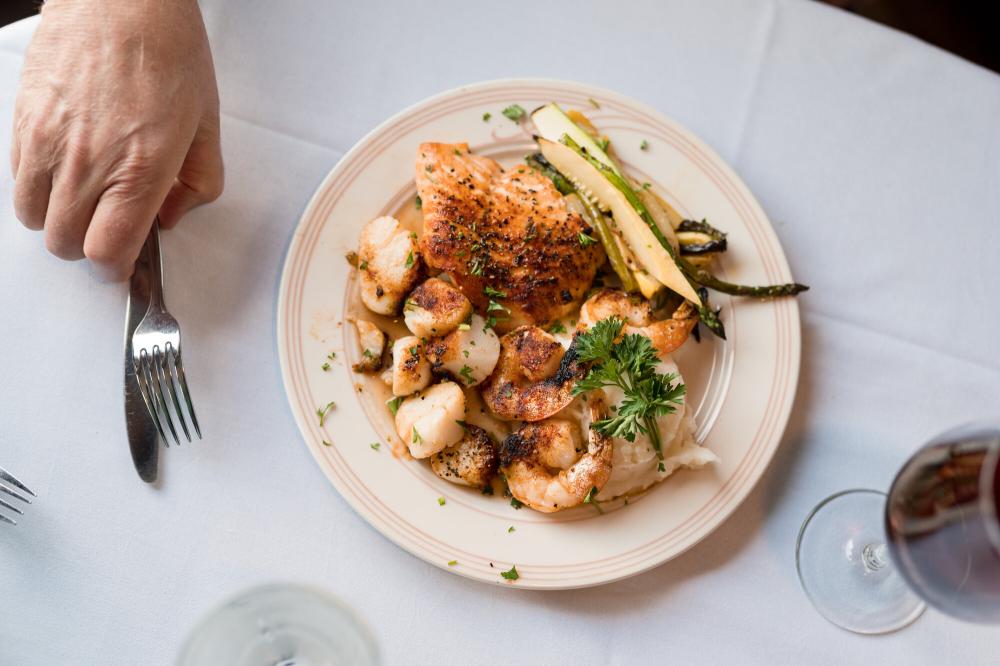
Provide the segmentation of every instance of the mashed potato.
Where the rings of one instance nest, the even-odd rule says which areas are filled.
[[[618,438],[614,440],[613,464],[610,479],[594,499],[606,500],[641,491],[673,474],[677,470],[683,468],[695,469],[717,461],[718,457],[710,450],[697,444],[694,438],[696,426],[693,414],[686,404],[678,405],[675,412],[658,419],[663,445],[663,471],[659,469],[659,461],[649,438],[638,434],[633,442]],[[621,390],[616,388],[605,388],[609,404],[618,404],[623,396]],[[662,373],[674,372],[683,381],[673,361],[666,361],[657,368]]]

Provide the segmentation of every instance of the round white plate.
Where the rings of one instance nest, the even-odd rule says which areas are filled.
[[[800,360],[799,312],[794,299],[759,302],[712,295],[721,308],[729,340],[721,342],[704,333],[701,345],[690,340],[675,357],[689,387],[689,402],[696,410],[699,440],[719,455],[722,462],[699,471],[681,471],[638,498],[605,506],[603,515],[589,505],[551,515],[513,508],[505,498],[487,496],[436,478],[425,463],[395,457],[393,423],[377,386],[349,370],[359,356],[351,316],[357,311],[355,279],[343,255],[355,246],[360,229],[370,218],[411,208],[416,147],[424,141],[468,142],[473,151],[511,165],[531,150],[530,123],[518,126],[500,112],[514,102],[529,110],[550,101],[585,111],[601,131],[607,133],[629,172],[652,186],[686,217],[705,219],[728,233],[729,249],[719,267],[722,278],[743,283],[775,283],[791,281],[790,271],[770,222],[748,189],[718,155],[687,130],[650,108],[613,92],[575,83],[545,80],[499,80],[460,88],[429,98],[384,122],[349,151],[322,183],[300,220],[285,262],[277,309],[278,350],[288,399],[307,446],[336,489],[371,525],[404,549],[442,569],[482,581],[525,588],[552,589],[592,586],[627,577],[666,562],[704,538],[733,512],[762,475],[779,442],[793,402]],[[515,564],[521,577],[512,583],[499,576]],[[335,402],[320,426],[317,408]],[[330,351],[337,354],[327,371],[322,366]]]

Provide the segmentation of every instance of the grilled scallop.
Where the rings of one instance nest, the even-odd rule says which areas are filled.
[[[473,314],[468,324],[462,324],[455,330],[443,337],[430,339],[426,346],[427,356],[434,372],[448,374],[458,382],[467,386],[474,386],[479,384],[491,374],[498,361],[500,350],[500,342],[495,332],[486,326],[485,319]]]
[[[489,484],[496,473],[499,461],[496,447],[492,439],[485,430],[473,425],[467,425],[465,435],[460,442],[444,449],[433,456],[430,461],[431,467],[435,474],[444,479],[461,485],[482,488]]]
[[[397,434],[408,445],[411,455],[415,458],[427,458],[460,441],[466,432],[459,421],[463,420],[465,413],[465,397],[461,388],[453,382],[442,382],[420,392],[415,393],[402,402],[397,411],[395,418]]]
[[[367,309],[379,314],[390,315],[398,313],[406,295],[419,281],[423,273],[423,264],[420,254],[416,234],[408,231],[393,217],[385,216],[374,219],[365,226],[361,233],[358,251],[358,265],[361,298]]]
[[[392,393],[397,396],[407,396],[428,386],[431,380],[431,366],[425,354],[424,346],[416,336],[405,336],[395,341],[393,347],[392,384]]]
[[[386,342],[386,334],[372,322],[358,319],[355,323],[357,329],[359,342],[362,352],[362,359],[351,367],[357,372],[376,372],[382,368],[383,358]]]
[[[466,144],[425,143],[420,146],[416,166],[416,182],[423,204],[424,224],[421,250],[429,266],[447,272],[480,314],[485,314],[491,298],[509,310],[509,316],[498,319],[497,327],[502,333],[523,324],[545,325],[577,308],[605,257],[601,245],[581,238],[590,229],[579,215],[571,210],[549,179],[522,165],[504,172],[495,161],[470,154]]]
[[[443,280],[436,278],[430,278],[413,290],[405,301],[404,310],[404,321],[411,332],[420,337],[427,337],[444,335],[455,329],[468,318],[472,311],[471,302],[458,289]]]

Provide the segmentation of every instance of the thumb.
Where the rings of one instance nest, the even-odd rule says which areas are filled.
[[[217,116],[213,122],[202,122],[194,138],[179,172],[160,209],[159,215],[160,225],[166,228],[173,227],[191,209],[199,205],[213,201],[221,195],[224,185],[224,170],[221,151],[219,126]]]

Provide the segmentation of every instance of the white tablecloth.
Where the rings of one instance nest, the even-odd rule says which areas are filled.
[[[206,440],[163,452],[159,487],[142,484],[131,467],[123,425],[120,366],[125,287],[99,284],[84,263],[63,263],[45,254],[41,236],[21,229],[12,212],[6,167],[0,193],[0,464],[17,472],[40,496],[16,529],[0,528],[0,665],[169,664],[189,627],[222,598],[248,586],[275,579],[314,582],[344,598],[375,628],[387,663],[551,663],[878,664],[995,663],[1000,629],[964,625],[931,611],[906,631],[876,639],[847,634],[820,618],[798,587],[792,549],[801,518],[824,495],[848,487],[886,488],[899,464],[927,437],[962,420],[1000,413],[997,288],[1000,280],[1000,77],[910,38],[813,2],[694,0],[683,2],[494,3],[207,0],[204,7],[220,82],[228,185],[225,195],[164,236],[169,301],[184,327],[186,362]],[[559,593],[534,593],[477,584],[429,567],[383,539],[348,508],[312,461],[290,416],[277,365],[274,324],[279,271],[292,230],[312,191],[341,155],[370,128],[405,105],[458,84],[506,76],[545,76],[593,82],[647,101],[697,132],[737,168],[773,219],[797,279],[813,287],[803,298],[803,369],[792,420],[772,467],[738,512],[710,537],[678,559],[639,577],[597,589]],[[35,24],[29,20],[0,31],[0,152],[4,159],[21,56]]]

